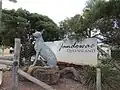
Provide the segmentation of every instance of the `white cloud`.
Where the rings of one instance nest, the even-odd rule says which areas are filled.
[[[71,17],[75,15],[76,14],[81,13],[85,5],[86,0],[18,0],[18,2],[16,3],[9,2],[8,0],[3,0],[3,8],[12,9],[14,8],[15,9],[22,7],[24,9],[26,9],[31,12],[36,12],[40,14],[46,15],[50,17],[52,19],[57,23],[61,21],[62,20],[63,20],[67,17]]]

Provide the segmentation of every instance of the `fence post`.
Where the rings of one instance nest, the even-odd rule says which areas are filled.
[[[96,86],[97,90],[101,90],[101,69],[99,68],[96,69],[97,71],[96,75],[97,73],[96,78]]]
[[[13,63],[12,72],[12,83],[13,81],[12,86],[12,90],[18,90],[18,73],[17,72],[19,68],[19,64],[20,52],[20,48],[21,42],[20,44],[20,39],[16,38],[15,39],[14,53]]]

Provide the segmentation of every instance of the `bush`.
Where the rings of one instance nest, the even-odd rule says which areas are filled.
[[[107,63],[109,62],[102,64],[98,67],[101,68],[101,85],[102,83],[101,87],[102,85],[102,90],[119,90],[120,86],[120,72],[118,71],[114,68],[113,67],[112,65],[111,67],[111,62]],[[90,67],[90,66],[86,68],[85,67],[83,81],[84,81],[83,84],[88,87],[89,90],[96,90],[96,68],[94,67]]]

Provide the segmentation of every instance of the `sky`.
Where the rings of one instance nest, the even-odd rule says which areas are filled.
[[[11,9],[15,9],[22,8],[27,10],[31,12],[32,13],[37,13],[48,16],[50,18],[56,23],[58,24],[61,21],[68,17],[72,17],[76,14],[81,14],[87,0],[16,0],[19,2],[15,3],[9,2],[9,0],[3,0],[2,8]]]

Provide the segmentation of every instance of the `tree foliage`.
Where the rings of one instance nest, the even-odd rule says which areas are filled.
[[[93,22],[88,23],[91,24],[92,28],[97,30],[100,30],[99,36],[100,34],[102,37],[102,39],[100,39],[104,42],[102,43],[106,43],[110,45],[120,45],[119,38],[120,40],[120,29],[119,31],[120,27],[119,23],[120,21],[119,19],[120,15],[120,1],[118,0],[111,0],[107,1],[103,0],[92,0],[90,1],[94,1],[94,5],[91,5],[91,7],[88,3],[88,6],[84,9],[86,10],[87,8],[89,12],[88,16],[86,17],[90,16],[89,14],[91,13],[92,18],[91,22],[93,19]]]
[[[87,34],[85,30],[83,29],[86,29],[82,26],[84,25],[83,18],[81,15],[78,14],[73,17],[65,19],[65,20],[60,22],[60,28],[63,32],[64,35],[69,37],[70,38],[75,38],[79,37],[79,39],[85,37],[87,37],[86,33]]]
[[[102,0],[88,0],[86,6],[83,11],[83,14],[79,17],[82,17],[82,20],[80,20],[80,23],[78,18],[77,20],[79,23],[78,27],[77,25],[77,30],[76,32],[76,28],[72,28],[72,32],[73,31],[75,32],[77,37],[82,37],[81,32],[84,33],[84,36],[89,37],[95,37],[97,38],[104,43],[111,45],[120,45],[119,38],[120,40],[120,18],[119,20],[120,16],[120,1],[118,0],[108,0],[110,1]],[[61,22],[64,23],[69,21],[74,22],[73,18],[70,18],[69,20]],[[68,23],[67,27],[71,27]],[[78,23],[74,23],[73,26],[77,24]],[[80,27],[82,28],[79,28]]]
[[[18,1],[16,0],[8,0],[15,3]]]
[[[20,38],[22,40],[22,44],[29,40],[30,40],[32,33],[36,30],[40,31],[44,29],[45,29],[45,31],[43,35],[45,41],[49,41],[58,40],[59,38],[59,31],[60,31],[58,27],[49,17],[37,14],[38,13],[30,13],[29,11],[25,10],[24,10],[20,8],[16,12],[13,8],[13,10],[5,10],[4,8],[3,12],[2,17],[3,30],[0,35],[1,35],[2,39],[2,44],[13,46],[14,44],[14,38]]]

